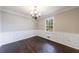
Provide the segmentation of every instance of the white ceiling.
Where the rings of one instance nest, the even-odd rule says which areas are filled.
[[[73,8],[78,8],[75,6],[38,6],[38,8],[42,19],[43,18],[52,17],[52,16],[61,12],[69,10]],[[30,17],[30,14],[33,9],[33,6],[4,6],[3,5],[2,10],[7,10],[13,12],[19,13],[26,16],[26,15]]]

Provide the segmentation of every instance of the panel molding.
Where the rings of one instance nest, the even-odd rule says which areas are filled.
[[[55,42],[68,46],[79,50],[79,34],[68,33],[62,32],[48,32],[41,30],[38,31],[38,36],[42,37]]]

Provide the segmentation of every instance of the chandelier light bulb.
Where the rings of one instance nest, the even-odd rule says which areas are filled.
[[[31,13],[32,18],[37,19],[38,19],[39,16],[40,18],[40,14],[37,8],[37,6],[34,6],[33,11]]]

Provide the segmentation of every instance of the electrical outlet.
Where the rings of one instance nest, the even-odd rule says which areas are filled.
[[[50,36],[47,36],[47,38],[50,38]]]

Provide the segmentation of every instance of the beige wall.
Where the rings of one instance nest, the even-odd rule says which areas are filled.
[[[15,14],[4,12],[2,12],[2,32],[16,31],[21,31],[32,30],[36,29],[36,24],[35,20],[30,19],[25,17],[19,16]]]
[[[45,20],[44,19],[40,19],[39,21],[38,19],[38,29],[41,30],[45,30]]]
[[[79,8],[77,8],[67,11],[65,11],[61,13],[54,16],[53,15],[54,19],[54,31],[59,32],[64,32],[75,33],[79,33]],[[45,19],[40,20],[37,22],[39,22],[38,25],[38,29],[45,30]]]
[[[2,14],[2,23],[1,21],[2,25],[2,32],[15,31],[20,31],[33,30],[35,29],[36,30],[38,26],[39,31],[40,30],[45,30],[45,19],[36,21],[34,20],[19,16],[14,14],[3,12],[2,12],[1,16]],[[73,10],[63,12],[54,16],[54,22],[55,22],[54,26],[54,30],[57,32],[66,32],[75,33],[79,33],[79,8],[75,8],[77,9],[71,9]]]
[[[79,33],[79,8],[74,9],[69,11],[66,11],[54,16],[54,20],[55,22],[54,27],[55,31],[62,32],[66,32],[75,33]]]

